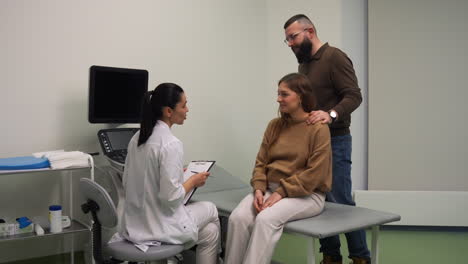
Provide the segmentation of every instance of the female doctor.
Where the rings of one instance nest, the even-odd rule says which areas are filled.
[[[172,83],[162,83],[153,90],[146,93],[142,107],[142,118],[140,131],[135,134],[129,143],[123,178],[125,199],[123,216],[119,226],[119,232],[122,237],[135,243],[141,243],[155,241],[172,244],[184,244],[187,249],[197,244],[196,257],[196,263],[213,264],[217,262],[218,249],[220,242],[220,227],[217,210],[214,204],[209,202],[197,202],[184,205],[184,195],[194,188],[204,185],[209,173],[205,172],[192,175],[188,180],[184,182],[183,175],[183,143],[172,134],[171,129],[173,124],[183,125],[188,110],[186,97],[181,87]]]

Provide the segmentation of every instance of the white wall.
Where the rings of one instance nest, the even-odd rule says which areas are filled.
[[[180,84],[187,93],[190,111],[185,125],[173,127],[175,134],[184,142],[186,161],[193,159],[216,159],[219,165],[247,182],[250,176],[263,132],[269,120],[277,116],[276,83],[284,74],[298,70],[293,53],[284,45],[283,23],[295,13],[305,13],[315,21],[321,39],[345,51],[353,60],[363,94],[366,99],[366,1],[298,1],[251,1],[247,0],[229,1],[206,0],[198,1],[116,1],[0,0],[0,118],[2,125],[0,132],[0,157],[27,155],[33,152],[56,149],[77,150],[89,152],[100,151],[95,133],[106,125],[89,124],[87,120],[88,73],[90,65],[99,65],[148,69],[150,78],[149,83],[151,89],[161,82],[174,82]],[[20,214],[41,214],[48,204],[60,195],[55,177],[1,176],[0,181],[0,212],[15,213],[7,201],[22,203]],[[366,100],[353,115],[353,180],[355,189],[366,189],[366,125]],[[11,197],[27,186],[31,186],[19,201]],[[5,246],[0,253],[14,252],[14,248]]]
[[[159,82],[167,81],[176,82],[186,90],[191,111],[185,126],[174,129],[185,143],[187,160],[195,158],[216,158],[220,164],[237,175],[245,175],[249,170],[244,169],[247,163],[251,167],[258,138],[264,130],[262,116],[265,103],[261,99],[265,85],[264,52],[265,41],[264,32],[265,24],[263,2],[237,1],[166,2],[160,1],[141,1],[131,4],[126,1],[2,1],[1,18],[2,41],[0,45],[1,62],[0,85],[2,92],[0,113],[2,122],[9,127],[1,131],[1,157],[29,154],[34,151],[62,148],[69,150],[98,151],[96,132],[103,125],[90,125],[87,120],[88,71],[92,64],[147,69],[150,76],[149,86],[152,90]]]
[[[468,191],[468,142],[466,138],[468,109],[465,105],[468,95],[467,82],[468,52],[466,48],[468,44],[468,1],[453,0],[445,1],[429,0],[397,1],[374,0],[369,5],[369,80],[370,84],[369,137],[369,189],[376,190],[441,191]]]

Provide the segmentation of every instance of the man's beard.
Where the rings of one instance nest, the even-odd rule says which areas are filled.
[[[292,49],[296,57],[299,64],[310,62],[312,58],[311,52],[312,50],[312,44],[310,40],[306,38],[304,38],[304,39],[297,49],[297,52],[293,47]]]

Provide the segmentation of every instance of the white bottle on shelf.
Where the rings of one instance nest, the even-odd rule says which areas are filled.
[[[58,233],[62,232],[62,207],[59,205],[52,205],[50,206],[49,207],[49,212],[50,232],[52,233]]]

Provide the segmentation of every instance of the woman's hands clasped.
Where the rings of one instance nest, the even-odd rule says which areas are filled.
[[[263,208],[262,210],[272,206],[280,200],[282,199],[282,197],[279,193],[275,192],[273,192],[266,200],[265,202],[264,200]]]
[[[264,197],[262,191],[260,190],[255,190],[254,197],[254,203],[253,203],[255,210],[256,208],[257,213],[261,212],[262,209],[263,211],[263,201]]]
[[[282,197],[279,193],[275,192],[273,192],[264,202],[264,196],[261,190],[256,190],[254,194],[254,201],[253,205],[256,210],[258,214],[259,213],[263,210],[274,205],[277,202],[282,199]]]

